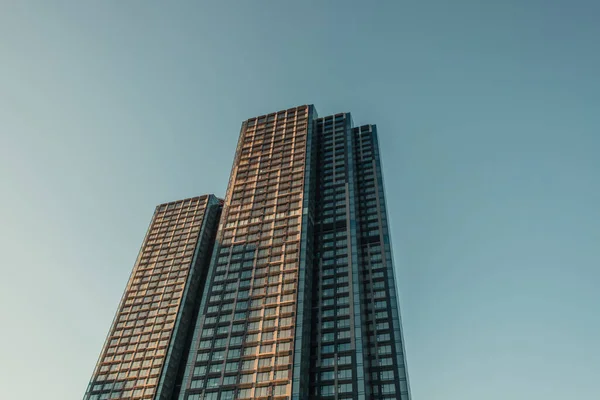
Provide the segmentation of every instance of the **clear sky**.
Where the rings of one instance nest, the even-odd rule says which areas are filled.
[[[600,375],[600,40],[600,3],[596,0],[482,0],[324,1],[28,1],[0,0],[0,399],[64,400],[82,397],[156,204],[205,193],[224,194],[242,119],[311,102],[321,115],[351,111],[356,124],[376,123],[379,130],[413,398],[417,400],[587,400],[600,398],[597,382]]]

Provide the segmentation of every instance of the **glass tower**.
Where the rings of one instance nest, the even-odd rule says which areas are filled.
[[[173,397],[182,364],[181,360],[187,358],[190,334],[198,314],[196,293],[201,292],[204,285],[222,202],[212,194],[163,204],[157,206],[145,238],[83,400],[126,399],[169,399]]]
[[[354,126],[349,112],[319,118],[313,105],[306,105],[248,119],[242,125],[224,202],[209,195],[158,206],[84,400],[126,399],[195,400],[267,399],[272,400],[345,399],[368,400],[390,399],[411,400],[407,374],[376,125]]]
[[[312,301],[311,390],[310,398],[363,399],[410,399],[393,267],[376,130],[374,124],[353,128],[350,114],[338,114],[317,119],[317,165],[318,187],[316,194],[316,223],[314,248],[315,254]]]
[[[178,400],[237,399],[410,399],[390,242],[376,129],[373,124],[354,128],[350,114],[346,113],[320,118],[311,104],[252,118],[243,122],[204,293]]]
[[[310,310],[312,250],[312,211],[314,201],[310,198],[313,169],[306,166],[312,163],[312,140],[316,114],[312,106],[303,106],[247,120],[243,123],[209,272],[210,278],[205,290],[179,399],[214,399],[291,398],[293,390],[307,393],[308,379],[299,372],[308,370],[310,335]]]

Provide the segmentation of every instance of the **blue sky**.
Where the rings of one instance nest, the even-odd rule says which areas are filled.
[[[600,2],[575,0],[439,1],[225,1],[221,2],[95,1],[36,2],[0,0],[0,322],[0,398],[56,400],[81,399],[156,204],[203,193],[224,194],[242,119],[306,103],[314,103],[321,116],[350,110],[356,124],[377,123],[380,136],[412,390],[414,400],[597,400],[600,369],[600,210],[600,54],[598,50]]]

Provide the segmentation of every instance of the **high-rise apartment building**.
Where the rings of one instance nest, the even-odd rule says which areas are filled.
[[[313,105],[306,105],[253,118],[243,122],[218,228],[210,262],[205,262],[200,269],[207,274],[206,283],[180,293],[180,301],[198,304],[194,316],[187,319],[193,327],[184,329],[177,351],[165,350],[166,358],[154,371],[159,374],[147,391],[137,393],[135,384],[124,383],[134,389],[122,397],[85,397],[89,400],[114,398],[170,400],[265,399],[281,400],[330,399],[391,399],[410,400],[400,317],[398,306],[376,127],[372,124],[354,128],[350,114],[345,113],[319,118]],[[121,359],[103,363],[107,347],[112,344],[113,327],[88,392],[93,395],[98,375],[113,371],[111,362],[117,365],[115,371],[126,370]],[[127,355],[131,351],[116,341],[115,346]],[[172,314],[177,323],[179,310],[173,309]],[[123,374],[124,382],[135,380]]]
[[[173,390],[189,348],[190,331],[194,326],[198,311],[197,292],[202,290],[206,276],[222,202],[211,194],[164,204],[157,206],[145,238],[83,400],[171,398]]]
[[[353,129],[349,113],[319,118],[313,106],[302,106],[246,120],[242,127],[209,273],[210,278],[203,297],[179,400],[267,398],[278,399],[410,399],[397,299],[376,129],[372,124]]]

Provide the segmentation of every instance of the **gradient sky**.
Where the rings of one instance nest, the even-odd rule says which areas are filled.
[[[587,400],[600,398],[597,382],[600,373],[600,4],[597,0],[482,0],[326,1],[38,1],[0,0],[0,399],[80,400],[85,390],[156,204],[205,193],[224,195],[242,119],[311,102],[321,115],[350,111],[356,124],[377,123],[380,136],[413,400]]]

